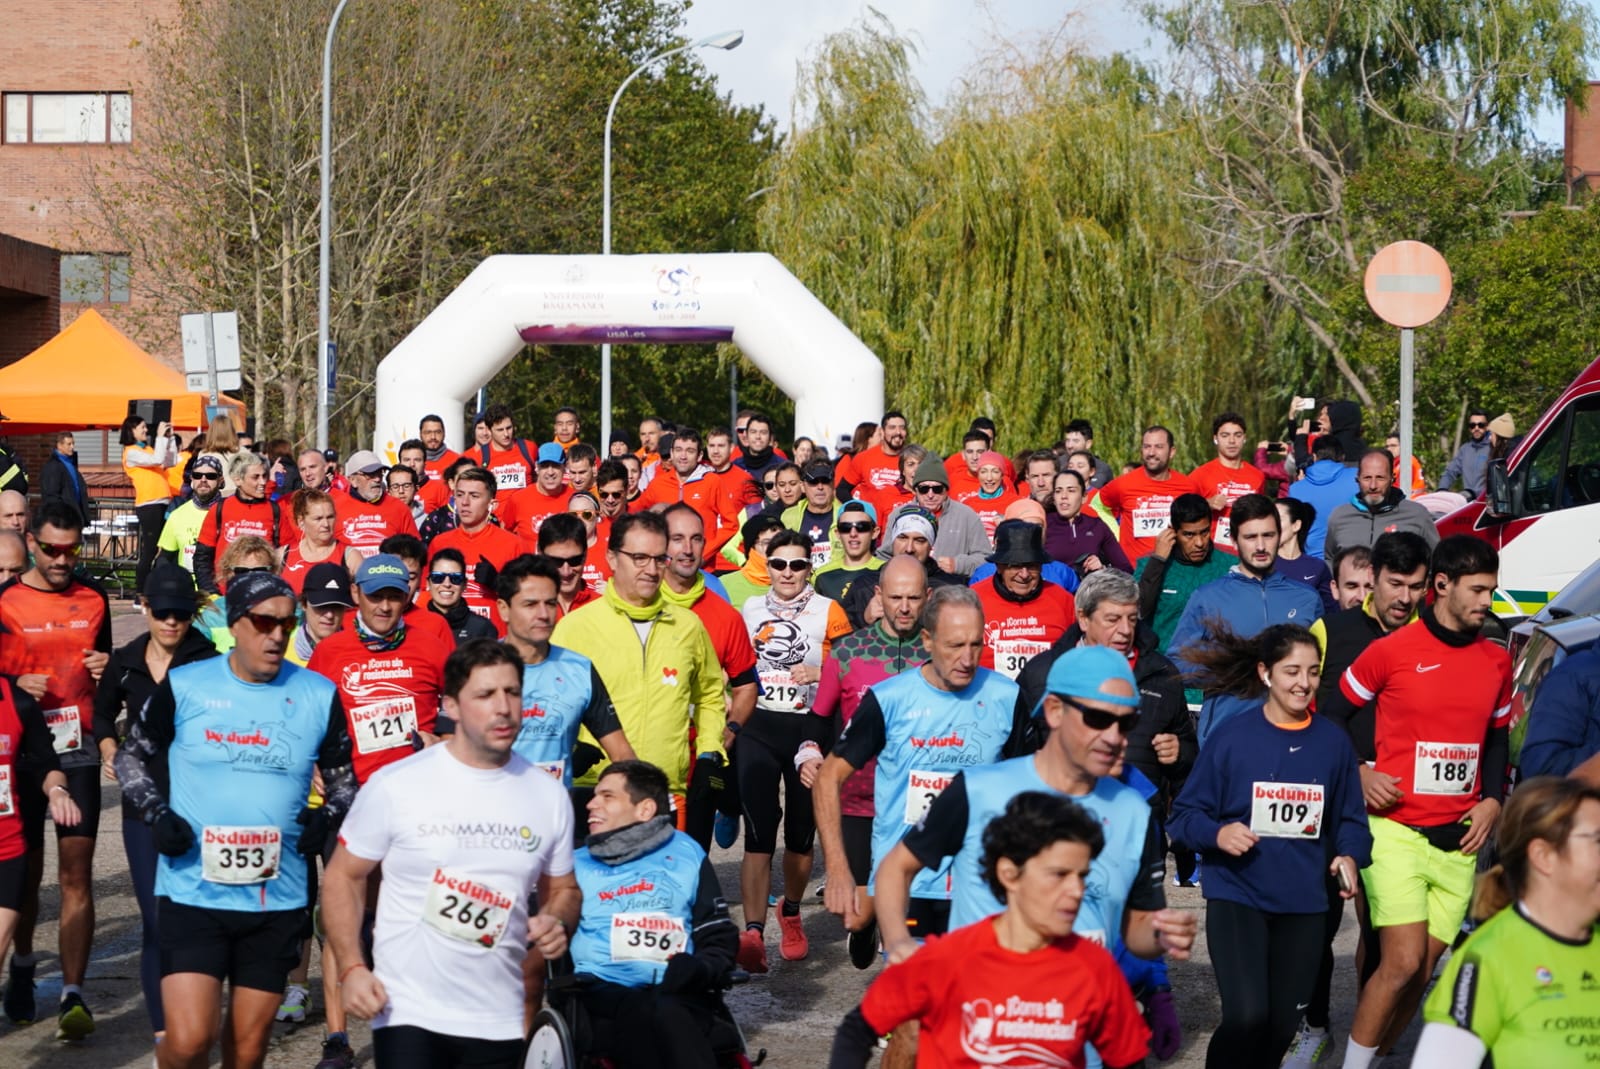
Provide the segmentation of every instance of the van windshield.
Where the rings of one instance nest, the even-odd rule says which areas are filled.
[[[1523,514],[1543,513],[1600,502],[1600,394],[1578,400],[1550,427],[1528,455],[1525,465],[1526,478],[1523,500]]]

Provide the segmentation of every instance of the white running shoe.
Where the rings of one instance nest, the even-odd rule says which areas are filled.
[[[1285,1058],[1281,1065],[1281,1069],[1314,1069],[1327,1055],[1331,1046],[1330,1033],[1325,1029],[1314,1029],[1303,1022]]]
[[[287,987],[279,1009],[274,1018],[279,1022],[299,1024],[305,1022],[310,1005],[310,992],[308,986],[290,983]]]

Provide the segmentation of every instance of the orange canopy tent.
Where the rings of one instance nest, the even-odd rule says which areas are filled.
[[[46,344],[14,364],[0,369],[0,434],[24,434],[95,428],[117,428],[126,416],[130,399],[171,400],[173,425],[180,428],[201,428],[209,395],[188,391],[186,377],[147,353],[91,308]],[[243,403],[219,394],[219,403],[236,410],[235,425],[244,426]]]

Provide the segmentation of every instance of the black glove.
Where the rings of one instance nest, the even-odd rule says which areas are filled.
[[[696,778],[704,776],[709,790],[713,795],[719,795],[725,788],[725,772],[728,764],[720,753],[706,753],[699,756],[695,769]]]
[[[710,988],[712,979],[711,969],[693,954],[684,952],[673,955],[668,960],[659,985],[664,992],[674,993],[704,991]]]
[[[303,827],[297,846],[297,852],[308,859],[320,856],[327,841],[331,828],[331,818],[326,805],[314,808],[307,806],[302,809],[296,818],[296,822]]]
[[[586,774],[595,764],[604,759],[606,755],[600,748],[588,743],[580,742],[575,745],[572,756],[573,777],[580,777]]]
[[[486,596],[494,596],[498,573],[494,565],[485,558],[480,557],[478,564],[474,567],[473,579]]]
[[[188,821],[169,808],[163,808],[151,825],[157,850],[162,854],[171,857],[179,857],[187,853],[193,848],[195,841],[194,832]]]

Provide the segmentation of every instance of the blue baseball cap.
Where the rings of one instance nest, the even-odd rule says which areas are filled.
[[[1089,699],[1133,709],[1140,707],[1139,691],[1132,669],[1124,655],[1109,647],[1077,645],[1056,659],[1047,676],[1045,693],[1073,699]],[[1104,687],[1113,680],[1125,681],[1130,694],[1108,693]],[[1036,716],[1042,712],[1043,700],[1042,696],[1032,713]]]
[[[558,444],[552,442],[543,444],[538,448],[536,465],[552,464],[559,465],[565,464],[565,450]]]
[[[851,499],[844,502],[839,509],[841,514],[848,511],[859,511],[865,513],[876,526],[878,522],[877,510],[869,503],[859,499]]]
[[[379,553],[365,560],[357,569],[353,583],[364,593],[371,596],[387,588],[409,594],[409,573],[403,560],[396,555]]]

